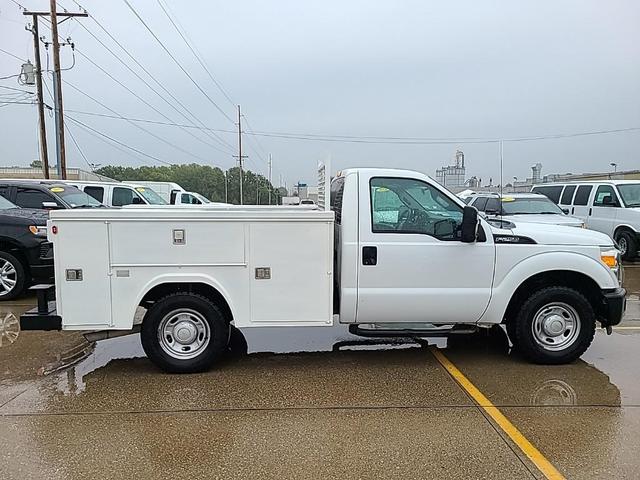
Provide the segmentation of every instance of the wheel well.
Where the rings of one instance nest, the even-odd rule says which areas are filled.
[[[157,285],[147,292],[141,301],[140,306],[147,308],[156,301],[168,295],[176,293],[193,293],[201,295],[214,302],[223,312],[229,323],[233,320],[233,315],[230,306],[222,294],[212,286],[205,283],[193,282],[185,283],[171,282]]]
[[[543,288],[550,286],[562,286],[571,288],[578,291],[584,295],[591,304],[598,315],[602,304],[602,293],[600,288],[592,278],[579,272],[558,270],[559,271],[549,271],[536,274],[524,281],[515,291],[507,307],[503,321],[504,324],[515,318],[518,307],[534,292]]]
[[[6,240],[0,240],[0,251],[12,254],[20,261],[24,269],[27,276],[31,274],[30,273],[29,263],[26,257],[23,252],[20,245]]]
[[[630,227],[626,226],[623,225],[616,228],[614,232],[614,240],[616,236],[617,237],[618,234],[624,231],[626,231],[634,235],[635,235],[635,233]]]

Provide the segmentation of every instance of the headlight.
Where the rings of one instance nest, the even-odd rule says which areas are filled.
[[[622,283],[622,267],[620,257],[620,251],[613,247],[600,247],[600,258],[602,262],[614,272],[620,284]]]
[[[46,237],[47,235],[47,227],[45,226],[35,226],[31,225],[33,226],[29,226],[29,231],[33,234],[40,237]]]

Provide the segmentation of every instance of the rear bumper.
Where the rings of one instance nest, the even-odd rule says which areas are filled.
[[[611,290],[602,290],[602,309],[600,319],[600,321],[603,327],[609,327],[620,324],[626,308],[626,291],[623,287]]]
[[[26,312],[20,316],[20,326],[21,330],[42,330],[49,331],[62,329],[62,321],[61,316],[57,315],[55,301],[51,301],[54,291],[54,285],[41,284],[33,286],[30,290],[35,291],[37,296],[37,307]]]

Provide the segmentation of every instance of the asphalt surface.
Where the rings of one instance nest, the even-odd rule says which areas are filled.
[[[0,479],[171,478],[426,478],[513,479],[546,477],[508,434],[447,371],[432,352],[436,347],[565,478],[640,478],[640,264],[626,267],[625,286],[629,292],[626,318],[610,337],[599,330],[591,347],[579,362],[562,366],[529,365],[511,350],[501,329],[434,342],[435,346],[413,345],[367,345],[338,327],[245,331],[251,354],[229,358],[211,372],[193,375],[167,375],[157,370],[145,357],[136,334],[90,344],[77,332],[18,332],[14,319],[33,304],[32,298],[0,304]]]

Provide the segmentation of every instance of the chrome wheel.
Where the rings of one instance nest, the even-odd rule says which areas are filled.
[[[5,296],[12,292],[16,285],[18,279],[16,269],[14,265],[9,261],[5,259],[0,258],[0,297]]]
[[[196,310],[188,309],[178,309],[167,314],[161,321],[158,327],[158,338],[160,346],[165,353],[174,358],[184,360],[196,357],[204,351],[209,344],[211,336],[209,325],[204,316]]]
[[[554,302],[546,305],[539,310],[535,315],[531,326],[534,339],[536,343],[545,349],[551,351],[558,351],[563,350],[571,346],[576,341],[579,336],[580,330],[580,318],[576,310],[571,306],[562,302]]]
[[[0,348],[5,344],[9,344],[14,343],[20,333],[19,322],[15,315],[12,313],[7,313],[3,319],[0,319]]]
[[[628,243],[626,238],[624,236],[620,236],[620,237],[617,242],[618,242],[618,246],[620,251],[620,255],[622,256],[626,255],[628,247]]]

